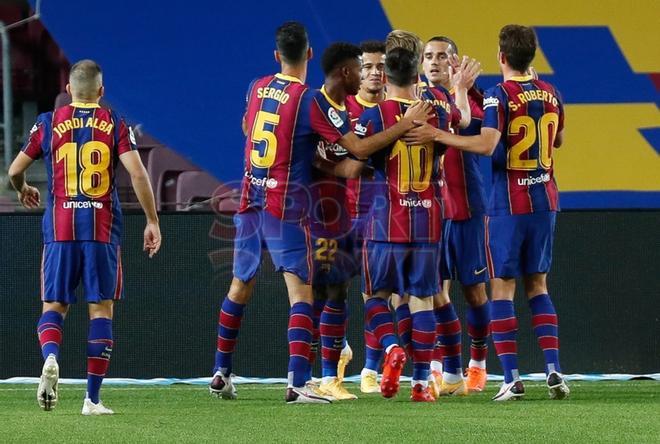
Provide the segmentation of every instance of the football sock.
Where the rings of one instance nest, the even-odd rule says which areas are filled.
[[[468,334],[471,340],[470,351],[470,367],[475,367],[485,368],[485,362],[487,357],[488,349],[487,342],[489,333],[490,321],[490,302],[486,300],[486,303],[476,307],[469,306],[467,310],[467,320]]]
[[[342,349],[345,335],[345,302],[337,302],[327,301],[320,318],[320,326],[322,353],[322,377],[337,377],[337,367]]]
[[[546,375],[554,371],[561,372],[559,361],[558,321],[555,309],[549,295],[545,294],[541,294],[532,298],[528,301],[532,314],[532,324],[540,346],[543,351],[546,364]]]
[[[372,297],[367,300],[365,304],[365,310],[367,319],[370,327],[375,336],[383,349],[387,349],[389,347],[397,344],[397,340],[394,332],[394,328],[391,315],[387,301],[378,297]]]
[[[59,350],[62,340],[64,318],[61,314],[55,311],[46,311],[41,316],[38,322],[37,329],[38,337],[44,360],[51,354],[54,354],[56,358],[59,358]]]
[[[427,382],[430,371],[430,365],[431,357],[436,338],[436,320],[432,310],[425,310],[411,314],[412,322],[412,332],[411,337],[412,341],[413,359],[413,369],[412,380]]]
[[[401,304],[396,308],[395,313],[397,321],[397,328],[400,344],[405,350],[408,356],[413,356],[412,339],[412,331],[413,325],[410,310],[408,304]]]
[[[236,303],[225,297],[222,304],[219,316],[218,325],[217,348],[215,356],[215,363],[214,372],[219,371],[226,376],[230,375],[232,368],[232,358],[238,335],[245,305]]]
[[[443,369],[444,373],[455,374],[462,374],[461,341],[461,325],[452,304],[448,303],[434,310],[437,323],[437,328],[438,340],[441,345],[441,351],[443,358]]]
[[[364,331],[365,351],[365,361],[364,368],[370,370],[377,371],[381,359],[383,354],[383,349],[373,333],[365,319]]]
[[[299,302],[292,305],[290,311],[288,329],[289,356],[288,373],[288,383],[290,387],[303,387],[307,381],[306,377],[309,364],[310,345],[312,337],[312,332],[313,324],[312,317],[313,311],[311,303]]]
[[[518,329],[518,322],[515,316],[513,301],[501,300],[491,301],[491,333],[496,352],[501,363],[504,374],[505,383],[509,383],[518,378],[517,346],[516,337]]]
[[[312,340],[310,344],[309,365],[306,374],[306,381],[312,380],[312,370],[318,354],[320,338],[320,332],[319,327],[321,314],[325,305],[325,300],[318,299],[314,299],[312,307],[313,311],[312,319],[313,323],[312,336]]]
[[[106,374],[108,368],[113,347],[112,324],[112,320],[107,318],[97,318],[90,321],[87,349],[87,396],[93,403],[98,404],[99,400],[99,394],[102,382]]]

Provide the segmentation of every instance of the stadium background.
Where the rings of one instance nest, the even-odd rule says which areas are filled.
[[[538,13],[546,8],[543,1],[531,0],[526,8],[500,8],[491,1],[467,1],[454,11],[442,11],[436,2],[372,1],[297,2],[285,0],[261,12],[251,2],[197,2],[198,8],[183,8],[177,3],[151,1],[107,3],[45,0],[41,20],[69,61],[92,57],[103,66],[108,103],[177,152],[230,186],[241,177],[243,137],[240,128],[245,89],[252,78],[278,70],[272,57],[274,27],[286,19],[299,19],[307,25],[316,55],[310,66],[309,85],[320,86],[322,77],[317,63],[324,48],[335,40],[353,41],[384,37],[391,29],[402,28],[417,32],[424,39],[440,33],[454,37],[462,53],[481,59],[485,70],[480,86],[492,86],[499,78],[495,58],[497,31],[506,23],[517,22],[535,26],[541,47],[534,65],[542,76],[557,84],[567,104],[567,143],[555,154],[563,209],[572,210],[560,214],[550,286],[561,320],[562,359],[567,373],[651,373],[660,370],[658,339],[660,240],[660,120],[657,107],[660,82],[660,31],[655,24],[656,2],[645,0],[625,9],[616,1],[554,2],[552,14]],[[231,267],[231,224],[227,216],[213,213],[162,214],[164,249],[154,261],[146,261],[140,250],[143,216],[128,215],[123,248],[127,299],[118,308],[115,337],[117,344],[109,377],[191,377],[208,375],[211,366],[218,302],[228,287]],[[34,326],[39,312],[38,275],[41,247],[38,214],[15,213],[0,216],[2,310],[0,314],[0,377],[35,375],[41,365]],[[266,262],[239,340],[235,369],[242,376],[283,376],[286,363],[286,298],[283,282]],[[67,320],[62,369],[64,378],[84,376],[85,309],[78,307]],[[361,363],[361,310],[355,281],[352,293],[349,339],[357,355],[348,372],[358,373]],[[530,334],[520,334],[521,366],[524,372],[542,369],[541,355]],[[517,299],[522,332],[529,332],[529,315],[522,298]],[[453,290],[453,298],[462,312],[463,298]],[[500,370],[492,355],[490,370]]]

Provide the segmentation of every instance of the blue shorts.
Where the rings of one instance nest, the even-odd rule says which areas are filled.
[[[466,220],[444,222],[446,228],[443,233],[441,267],[441,275],[443,280],[457,280],[463,285],[473,285],[488,282],[485,237],[485,216],[478,215]]]
[[[85,300],[90,303],[97,303],[103,300],[118,300],[123,297],[122,274],[122,267],[119,245],[92,241],[70,241],[66,242],[50,242],[45,244],[43,250],[41,273],[41,299],[45,302],[57,302],[65,304],[77,303],[75,292],[82,278]]]
[[[367,241],[364,246],[363,293],[371,295],[381,290],[388,290],[401,295],[407,294],[418,297],[432,296],[440,292],[439,272],[440,248],[439,243],[395,243],[371,241]]]
[[[313,275],[312,286],[338,285],[347,282],[356,275],[358,270],[355,261],[353,240],[351,236],[343,235],[339,237],[313,237],[314,247]]]
[[[550,270],[552,259],[552,250],[556,217],[556,212],[540,212],[531,214],[517,215],[492,216],[487,218],[487,256],[490,278],[513,278],[536,273],[546,273]]]
[[[244,282],[250,281],[258,272],[261,262],[263,248],[268,249],[277,272],[288,272],[298,276],[305,284],[310,284],[312,266],[312,241],[309,227],[303,223],[285,222],[263,210],[251,210],[243,213],[237,213],[234,217],[236,232],[234,243],[234,254],[233,275],[238,279]]]

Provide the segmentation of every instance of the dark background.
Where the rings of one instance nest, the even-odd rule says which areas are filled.
[[[647,373],[660,371],[659,327],[660,323],[660,229],[660,211],[642,212],[565,212],[559,214],[553,267],[549,283],[560,321],[561,360],[564,373]],[[211,214],[179,214],[162,214],[163,248],[156,258],[149,260],[141,250],[144,216],[126,215],[122,253],[125,277],[125,300],[117,304],[114,324],[115,346],[108,376],[141,378],[210,376],[214,354],[218,308],[231,280],[232,242],[231,219]],[[0,378],[38,375],[41,368],[41,357],[35,330],[41,307],[39,296],[39,273],[41,249],[40,214],[18,214],[0,216],[0,299]],[[288,305],[284,283],[267,258],[259,275],[253,301],[246,311],[235,357],[234,371],[240,376],[281,377],[286,376],[287,356],[286,332]],[[62,377],[86,377],[85,355],[87,328],[85,303],[78,303],[67,318],[60,361]],[[524,296],[520,293],[517,297],[517,312],[520,321],[519,348],[521,373],[543,372],[543,359],[530,326],[530,316]],[[346,374],[358,374],[363,363],[362,306],[357,278],[351,288],[348,338],[355,355]],[[453,288],[452,296],[463,321],[465,304],[458,288]],[[502,373],[491,346],[490,373]],[[464,338],[464,364],[469,359],[466,332]]]

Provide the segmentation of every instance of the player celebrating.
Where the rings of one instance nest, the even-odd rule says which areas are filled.
[[[122,228],[120,204],[114,182],[114,167],[117,156],[131,176],[133,187],[148,220],[144,233],[144,249],[151,257],[158,252],[161,244],[159,225],[150,183],[135,146],[135,140],[130,129],[114,111],[101,108],[98,103],[104,92],[101,69],[93,60],[82,60],[72,66],[66,90],[72,97],[72,103],[39,116],[26,144],[9,168],[9,176],[22,204],[29,209],[40,205],[39,191],[25,182],[25,172],[34,160],[43,157],[47,164],[48,180],[48,193],[43,221],[43,250],[41,284],[43,308],[37,329],[44,362],[36,400],[44,410],[52,410],[58,402],[59,367],[57,362],[63,331],[63,324],[70,305],[76,302],[75,291],[82,278],[85,298],[89,304],[90,327],[87,348],[87,390],[82,409],[82,415],[107,415],[115,413],[100,401],[100,388],[108,367],[113,348],[112,323],[114,301],[122,298],[122,268],[120,254],[120,239]]]
[[[366,240],[363,273],[364,292],[368,297],[365,308],[370,326],[386,353],[380,392],[386,397],[393,397],[399,389],[399,378],[406,359],[404,350],[397,344],[387,302],[392,292],[408,296],[411,315],[411,338],[414,366],[411,400],[423,402],[436,401],[428,388],[429,365],[435,337],[435,319],[433,313],[433,295],[439,292],[439,277],[438,273],[441,231],[439,172],[440,147],[433,144],[408,145],[399,140],[372,155],[371,160],[376,172],[374,197],[365,234]],[[376,133],[393,125],[405,110],[415,100],[419,55],[402,48],[395,48],[387,53],[385,68],[388,84],[388,99],[373,108],[364,111],[355,132],[366,135]],[[448,129],[452,115],[439,105],[434,107],[436,114],[431,121],[433,126]],[[452,114],[460,119],[460,112]]]
[[[315,96],[311,110],[312,125],[323,135],[318,147],[318,155],[331,169],[325,173],[324,169],[314,169],[311,195],[314,203],[311,220],[311,230],[315,247],[313,287],[315,301],[325,301],[319,318],[322,353],[322,380],[319,390],[323,395],[339,400],[357,399],[355,395],[348,392],[342,384],[343,374],[339,376],[339,361],[343,349],[351,349],[345,344],[346,322],[346,301],[349,281],[356,274],[357,269],[353,255],[352,238],[346,234],[350,231],[350,221],[346,206],[346,183],[344,177],[357,177],[362,169],[363,162],[349,158],[348,151],[336,142],[344,135],[352,131],[351,122],[345,102],[347,96],[358,92],[360,84],[360,47],[347,43],[334,43],[325,50],[321,62],[326,81]]]
[[[487,259],[492,281],[491,330],[497,353],[504,370],[505,380],[494,400],[501,401],[521,398],[524,394],[524,387],[519,378],[516,341],[518,325],[513,304],[516,277],[522,276],[532,315],[532,322],[546,361],[547,383],[551,399],[563,399],[570,393],[560,370],[557,316],[547,289],[546,279],[551,263],[551,254],[556,213],[558,209],[558,190],[554,179],[552,153],[562,143],[564,115],[562,102],[555,87],[546,82],[535,79],[526,73],[536,52],[536,37],[532,28],[516,25],[507,25],[500,30],[498,59],[505,80],[486,93],[484,101],[484,119],[480,136],[458,136],[441,132],[425,124],[411,132],[407,140],[412,143],[433,140],[445,143],[463,150],[493,156],[493,190],[489,207],[487,239],[488,245]]]
[[[344,127],[344,120],[333,105],[324,111],[325,120],[312,118],[312,108],[319,105],[315,93],[304,84],[308,61],[312,55],[305,28],[298,22],[287,22],[277,29],[275,58],[282,66],[282,72],[254,80],[249,89],[244,126],[246,130],[245,165],[241,201],[235,222],[237,228],[234,249],[234,278],[220,311],[214,375],[209,392],[227,399],[235,399],[236,392],[231,379],[232,357],[244,309],[251,297],[262,254],[262,244],[267,247],[277,270],[284,273],[291,307],[288,332],[290,357],[288,373],[289,380],[285,398],[287,403],[328,403],[328,399],[317,395],[305,385],[308,373],[312,328],[312,248],[308,217],[312,162],[320,136],[326,140],[357,151],[369,151],[399,137],[413,126],[413,119],[425,118],[427,110],[423,105],[417,107],[393,130],[362,141],[350,131],[338,137],[337,130]]]
[[[447,317],[453,317],[449,303],[450,278],[461,281],[464,295],[468,304],[467,319],[468,332],[471,340],[470,353],[471,357],[467,372],[467,390],[480,392],[484,389],[487,377],[486,369],[487,341],[489,333],[489,303],[486,293],[485,283],[488,279],[485,250],[485,213],[486,203],[483,179],[479,167],[479,155],[449,147],[445,155],[443,165],[445,181],[452,207],[451,219],[446,221],[443,239],[443,255],[441,261],[441,272],[443,279],[441,299],[436,310],[437,319],[441,322]],[[435,87],[441,87],[452,90],[451,79],[452,59],[457,60],[458,49],[454,41],[446,36],[432,37],[425,46],[422,66],[428,82]],[[468,97],[471,114],[470,126],[458,132],[464,135],[479,135],[483,116],[482,106],[483,96],[470,84]],[[444,351],[444,360],[460,358],[460,324],[457,319],[452,323],[459,328],[448,332],[447,339],[440,349]],[[441,323],[440,329],[451,324]]]
[[[375,106],[384,99],[384,70],[385,44],[379,41],[365,41],[360,46],[362,53],[361,76],[362,80],[358,94],[346,97],[346,105],[352,123],[356,123],[364,110]],[[364,224],[373,198],[371,194],[372,188],[370,179],[361,176],[355,179],[347,179],[346,203],[352,222],[351,232],[353,237],[355,260],[358,267],[362,263],[361,252],[362,252]],[[364,330],[365,352],[365,363],[361,373],[360,390],[364,393],[379,393],[380,389],[377,379],[378,367],[383,353],[382,348],[365,321]]]

